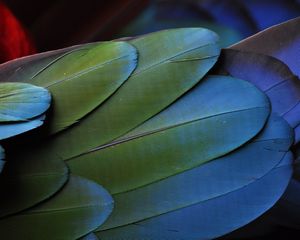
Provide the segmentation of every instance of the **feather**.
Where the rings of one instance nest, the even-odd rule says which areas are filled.
[[[22,83],[1,83],[0,86],[0,139],[3,139],[11,137],[38,127],[43,124],[44,117],[39,115],[43,114],[49,107],[51,98],[48,91],[46,89],[28,84]]]
[[[254,52],[269,55],[274,57],[280,60],[286,64],[290,68],[293,73],[299,77],[300,75],[298,60],[299,38],[299,33],[300,17],[294,19],[272,27],[250,37],[232,46],[231,45],[231,49],[241,50]],[[300,100],[291,110],[289,114],[291,118],[298,118],[300,111]],[[300,141],[300,125],[295,126],[296,138],[295,144]]]
[[[300,33],[299,32],[300,21],[300,17],[288,21],[280,24],[269,28],[254,35],[230,47],[232,49],[255,52],[275,57],[283,62],[290,68],[293,73],[299,77],[300,73],[298,61],[299,53],[298,55]],[[276,41],[273,40],[276,39]]]
[[[124,42],[108,42],[106,43],[94,44],[75,49],[59,56],[43,67],[37,66],[35,73],[30,78],[26,78],[25,81],[46,88],[51,92],[53,99],[53,110],[51,116],[50,126],[47,127],[49,133],[55,133],[73,124],[97,107],[119,88],[132,72],[136,65],[136,51],[132,46]],[[82,101],[82,94],[84,94],[85,101]]]
[[[254,182],[249,184],[242,188],[227,194],[181,209],[126,226],[99,232],[96,235],[102,239],[116,240],[123,239],[139,240],[140,239],[163,239],[167,240],[184,239],[212,239],[225,234],[238,228],[246,224],[256,218],[271,207],[277,201],[284,191],[288,183],[291,176],[292,170],[291,164],[292,160],[292,156],[288,153],[280,164],[267,174],[261,178]]]
[[[231,49],[252,51],[253,52],[266,54],[277,58],[285,63],[291,70],[295,74],[299,77],[300,76],[298,60],[299,39],[299,35],[298,31],[300,22],[300,17],[278,25],[277,25],[259,33],[231,47]],[[298,181],[294,177],[283,197],[273,210],[272,215],[277,216],[276,218],[280,220],[280,224],[285,224],[294,227],[297,223],[297,207],[294,205],[296,197],[299,193],[299,189],[297,186]],[[299,85],[300,81],[297,77],[295,80],[295,84],[290,86],[289,92],[294,91],[293,96],[297,96],[296,100],[293,107],[289,109],[285,117],[291,124],[294,128],[295,134],[295,144],[299,143],[300,139],[300,97]],[[285,101],[291,97],[285,94],[284,97],[280,96],[281,101]],[[292,148],[294,152],[297,147],[297,145]]]
[[[34,83],[47,87],[54,96],[53,109],[41,141],[31,141],[16,151],[13,144],[8,143],[7,154],[9,160],[5,169],[0,176],[1,194],[7,196],[0,205],[3,210],[0,225],[1,233],[13,239],[77,239],[83,237],[95,237],[90,233],[96,230],[100,239],[209,239],[223,235],[252,221],[273,206],[283,193],[291,176],[292,169],[289,148],[292,143],[293,134],[287,123],[279,117],[270,113],[271,107],[267,96],[249,82],[227,76],[205,76],[217,60],[220,52],[215,34],[208,30],[197,28],[168,30],[133,38],[124,42],[119,41],[84,45],[13,61],[0,67],[0,76],[5,76],[5,80],[11,81],[20,77],[20,81]],[[91,105],[77,106],[85,97],[78,86],[85,86],[86,70],[98,65],[99,59],[106,58],[98,71],[110,73],[114,70],[105,61],[116,63],[123,54],[128,57],[125,74],[117,84],[105,91],[104,96],[93,100]],[[78,88],[76,111],[61,101],[67,98],[68,90]],[[69,86],[66,77],[65,86],[57,83],[67,69],[66,75],[71,78],[78,75],[83,77]],[[275,88],[288,71],[276,72],[273,83]],[[114,197],[117,205],[112,217],[105,223],[112,210],[113,204],[112,198],[101,186],[105,187]],[[127,50],[113,55],[109,46],[123,46]],[[54,121],[60,103],[61,119],[68,119],[60,124]],[[71,175],[68,182],[68,172],[64,162],[68,164]],[[109,51],[108,58],[100,54]],[[97,51],[96,58],[91,50]],[[17,226],[20,231],[12,231]],[[294,100],[287,99],[288,104]],[[282,66],[272,61],[274,65]],[[281,106],[275,109],[285,109]]]
[[[114,211],[107,221],[98,229],[99,231],[113,228],[129,224],[195,204],[206,201],[210,199],[224,195],[241,188],[261,178],[279,164],[282,159],[285,155],[293,141],[293,134],[292,130],[286,122],[276,115],[272,115],[269,120],[267,125],[261,133],[248,144],[221,158],[212,161],[199,167],[181,173],[143,187],[119,194],[114,194],[115,206]],[[256,157],[253,157],[254,153]]]
[[[104,221],[112,211],[113,201],[108,192],[98,185],[81,177],[71,176],[65,187],[52,198],[36,206],[21,213],[5,218],[0,219],[0,224],[1,236],[5,238],[16,239],[52,239],[58,239],[71,240],[79,238],[92,231]],[[18,231],[13,230],[18,226]]]
[[[56,164],[63,165],[59,161],[65,157],[64,152],[72,145],[68,138],[64,138],[67,132],[71,138],[79,133],[88,138],[82,142],[76,141],[77,148],[74,144],[72,148],[80,153],[86,148],[96,147],[102,143],[127,132],[127,131],[156,114],[183,94],[197,83],[216,61],[219,53],[219,49],[216,44],[217,37],[214,33],[203,29],[180,29],[156,33],[130,42],[139,50],[139,66],[131,77],[102,105],[80,120],[80,124],[75,125],[57,134],[49,139],[63,152],[53,151],[52,147],[43,143],[30,145],[26,145],[23,150],[15,152],[13,147],[10,154],[11,158],[1,181],[3,192],[7,197],[3,201],[2,217],[13,214],[51,198],[59,190],[66,181],[67,177],[65,166],[59,168]],[[52,52],[19,60],[21,62],[25,62],[25,67],[17,61],[11,62],[13,68],[8,64],[2,65],[2,74],[10,81],[18,77],[17,70],[23,80],[42,85],[43,77],[37,82],[34,76],[40,76],[44,71],[36,70],[36,66],[46,71],[57,62],[72,53],[79,52],[80,48],[75,49]],[[107,126],[100,123],[107,121],[114,121],[115,113],[124,119],[118,120],[122,123],[119,127],[118,122],[107,131],[108,136],[101,137]],[[122,124],[127,116],[126,108],[131,113],[139,116],[134,121],[124,128]],[[141,105],[150,107],[148,112],[139,111]],[[62,136],[67,145],[59,146],[58,141]],[[123,93],[126,102],[120,106],[119,101]],[[143,100],[142,92],[146,94],[145,103],[138,103],[139,99]],[[137,104],[134,110],[130,108],[131,100]],[[178,45],[169,45],[170,40],[177,41]],[[101,110],[109,104],[113,107],[107,108],[106,112]],[[161,95],[157,95],[159,89],[156,85],[161,86]],[[113,136],[108,131],[117,129]],[[153,55],[153,53],[162,50],[160,55]],[[80,129],[71,134],[74,130],[80,125]],[[86,46],[93,49],[94,44]],[[125,111],[117,112],[124,107]],[[140,95],[132,94],[140,91]],[[8,199],[15,199],[9,203]],[[171,70],[174,74],[168,75]],[[67,86],[64,91],[69,91]],[[54,179],[49,178],[54,174]],[[109,43],[115,45],[121,43]],[[112,98],[115,103],[111,104]],[[85,148],[80,147],[81,143]],[[90,125],[91,121],[95,124]],[[190,34],[189,38],[185,37]],[[134,99],[130,99],[132,95]]]
[[[86,177],[100,183],[113,194],[130,190],[153,182],[197,166],[231,151],[238,147],[256,135],[264,125],[269,113],[269,106],[268,101],[263,94],[247,82],[227,77],[217,76],[208,77],[187,94],[168,108],[139,127],[116,141],[100,147],[67,161],[68,165],[73,173]]]
[[[44,115],[41,116],[50,106],[51,97],[49,93],[46,89],[39,87],[34,86],[30,84],[20,83],[1,83],[0,86],[0,140],[4,139],[23,133],[38,127],[43,124]],[[1,173],[5,163],[4,160],[4,150],[0,145],[0,171]]]
[[[51,116],[51,122],[47,130],[51,133],[55,133],[73,124],[93,110],[103,102],[120,87],[133,71],[136,65],[136,50],[130,45],[124,42],[108,42],[95,45],[91,45],[71,51],[57,58],[47,66],[41,69],[37,69],[35,75],[27,82],[47,88],[51,93],[53,97],[53,110]],[[83,94],[85,101],[82,101]]]
[[[28,84],[22,83],[2,83],[0,86],[0,123],[6,122],[19,121],[26,121],[39,115],[45,112],[49,107],[51,98],[49,93],[46,89]]]
[[[48,198],[58,191],[65,183],[68,178],[68,170],[64,162],[58,158],[54,158],[50,160],[44,159],[40,159],[26,158],[26,155],[35,150],[31,148],[27,150],[27,153],[22,151],[23,158],[14,157],[20,153],[14,149],[7,149],[7,161],[4,170],[0,176],[0,190],[1,194],[0,203],[0,217],[6,216],[20,211],[30,207]]]
[[[255,53],[242,51],[231,49],[224,49],[220,57],[220,61],[218,62],[216,72],[218,73],[225,72],[231,76],[246,80],[256,85],[260,89],[266,93],[271,102],[273,112],[274,112],[284,117],[292,127],[296,127],[300,122],[300,116],[297,112],[297,108],[293,108],[300,102],[300,81],[290,70],[285,64],[273,57]]]
[[[219,54],[219,49],[216,45],[217,37],[213,32],[203,29],[192,28],[190,29],[183,29],[163,31],[155,33],[130,41],[137,49],[139,54],[138,67],[126,82],[113,95],[91,114],[88,115],[77,124],[67,131],[63,131],[52,138],[47,142],[43,143],[39,153],[35,151],[41,158],[44,151],[49,156],[50,152],[65,159],[76,156],[108,142],[127,132],[154,115],[169,105],[196,84],[212,66],[216,61]],[[173,44],[169,44],[171,40]]]
[[[44,68],[56,59],[64,54],[68,52],[76,49],[80,47],[79,45],[73,46],[67,48],[50,51],[24,57],[7,62],[0,65],[1,70],[0,75],[1,82],[22,82],[27,81],[33,77],[36,73],[36,70]]]
[[[36,128],[41,126],[43,123],[45,119],[45,115],[44,115],[37,117],[30,120],[29,121],[17,122],[10,123],[0,124],[0,139],[4,139],[15,136],[28,131]]]

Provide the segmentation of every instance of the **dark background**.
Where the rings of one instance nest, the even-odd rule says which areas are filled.
[[[148,0],[112,0],[108,1],[102,0],[85,0],[81,1],[73,0],[6,0],[2,1],[10,8],[15,15],[27,29],[31,34],[36,45],[39,51],[51,50],[81,43],[103,40],[108,40],[124,26],[128,22],[134,18],[148,3]]]

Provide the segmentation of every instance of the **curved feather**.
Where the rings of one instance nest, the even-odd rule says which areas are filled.
[[[97,230],[104,230],[129,224],[172,211],[214,198],[229,193],[245,186],[261,178],[279,164],[282,159],[285,155],[293,141],[293,134],[292,130],[284,120],[276,115],[272,115],[263,131],[249,143],[235,151],[201,166],[137,189],[123,193],[113,195],[115,202],[115,207],[113,213],[105,223]]]
[[[105,42],[103,43],[89,45],[69,52],[59,57],[42,69],[37,69],[38,72],[27,81],[33,84],[45,87],[50,91],[53,97],[53,108],[50,122],[47,130],[51,133],[55,133],[73,124],[97,107],[119,88],[129,76],[136,67],[136,51],[134,47],[124,42]]]
[[[208,161],[232,151],[256,135],[264,125],[269,113],[269,104],[267,98],[251,84],[244,81],[222,76],[212,76],[207,78],[169,107],[131,132],[117,140],[106,145],[101,146],[87,153],[71,159],[67,162],[72,172],[100,183],[113,194],[130,190],[154,182],[183,171],[200,165]]]
[[[168,213],[139,222],[125,226],[104,231],[97,232],[97,236],[104,240],[125,239],[137,240],[142,239],[163,239],[167,240],[184,239],[212,239],[218,237],[234,230],[244,225],[258,217],[272,206],[279,198],[283,193],[288,183],[292,173],[292,168],[291,166],[292,158],[291,154],[287,154],[283,161],[275,168],[263,177],[252,183],[242,188],[219,197]]]
[[[22,83],[1,83],[0,86],[0,140],[8,138],[22,133],[38,127],[43,124],[44,116],[38,116],[45,112],[50,106],[51,97],[49,93],[46,89],[39,87],[34,86],[30,84]],[[0,145],[0,172],[2,171],[4,164],[4,151]]]
[[[6,216],[23,210],[32,206],[48,198],[58,191],[65,183],[68,178],[68,170],[64,162],[59,159],[59,157],[50,160],[44,159],[39,159],[27,158],[30,152],[34,151],[34,149],[28,149],[28,151],[16,151],[14,147],[13,149],[7,149],[7,161],[4,170],[0,176],[0,192],[1,196],[0,201],[0,217]],[[21,158],[14,157],[18,154],[24,155]]]
[[[119,88],[132,72],[136,66],[136,51],[134,47],[124,42],[107,42],[103,43],[94,43],[61,50],[38,55],[28,59],[19,59],[20,63],[16,62],[11,63],[14,67],[19,66],[14,72],[9,69],[13,68],[8,64],[1,66],[0,73],[11,81],[15,79],[34,84],[47,88],[52,94],[53,100],[51,119],[47,128],[49,133],[55,133],[73,124],[83,117],[99,105],[105,100],[115,91]],[[84,94],[85,101],[82,101],[82,94]]]
[[[27,121],[20,122],[16,122],[10,123],[0,124],[0,139],[5,139],[31,130],[41,126],[44,122],[45,118],[45,114],[41,116],[37,117]]]
[[[293,128],[294,127],[300,124],[300,116],[296,107],[300,101],[300,81],[285,64],[273,57],[255,53],[231,49],[224,49],[220,57],[220,60],[217,65],[217,72],[225,72],[232,76],[246,80],[254,84],[263,91],[264,91],[271,101],[272,110],[285,118]]]
[[[298,77],[300,76],[299,65],[299,57],[298,50],[300,46],[300,36],[298,31],[300,24],[300,17],[293,19],[265,30],[254,35],[232,46],[231,45],[231,49],[241,50],[254,52],[261,53],[272,56],[279,59],[287,65]],[[293,118],[300,119],[297,117],[300,113],[300,101],[298,101],[288,114],[288,118]],[[295,139],[297,144],[300,140],[300,129],[299,124],[295,127],[296,136]]]
[[[45,112],[50,106],[51,97],[49,93],[46,89],[39,87],[34,86],[30,84],[22,83],[0,83],[0,139],[5,139],[17,135],[35,128],[40,126],[43,124],[44,116],[38,116]]]
[[[297,18],[293,19],[275,26],[271,27],[252,36],[230,47],[232,49],[255,52],[275,57],[283,62],[293,71],[295,75],[300,76],[299,59],[300,35],[299,29],[300,25],[300,17]]]
[[[113,200],[106,190],[100,186],[92,182],[82,178],[74,176],[71,176],[66,186],[53,197],[46,201],[36,206],[21,213],[5,218],[0,219],[0,227],[1,237],[12,239],[52,239],[71,240],[79,238],[92,231],[104,222],[112,210],[113,204]],[[17,225],[18,231],[14,230]]]
[[[25,121],[42,114],[49,108],[50,104],[51,97],[48,91],[41,87],[34,86],[30,84],[20,83],[0,83],[0,122]]]
[[[10,82],[27,81],[33,77],[37,73],[37,69],[41,69],[44,68],[56,59],[66,53],[76,49],[80,47],[80,44],[75,46],[69,47],[61,49],[50,51],[40,53],[16,59],[0,64],[0,82]]]
[[[40,157],[49,157],[50,152],[65,159],[79,155],[101,145],[111,141],[135,127],[159,112],[170,104],[196,84],[213,65],[216,61],[219,54],[219,49],[216,44],[217,38],[216,34],[208,30],[199,28],[193,28],[189,29],[179,29],[162,31],[144,36],[129,42],[137,48],[139,56],[138,67],[126,82],[106,101],[101,106],[81,120],[79,124],[74,125],[71,129],[62,132],[53,137],[47,142],[43,143],[42,149],[36,155]]]

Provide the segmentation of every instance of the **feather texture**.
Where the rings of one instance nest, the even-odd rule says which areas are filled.
[[[300,23],[300,19],[299,17],[289,21],[276,25],[258,33],[230,47],[232,49],[255,52],[271,56],[277,58],[283,62],[293,71],[295,75],[300,76],[300,72],[298,62],[298,51],[300,42],[299,41],[300,34],[298,30]],[[276,39],[276,41],[273,40]]]
[[[49,158],[49,152],[61,156],[64,160],[81,154],[101,145],[111,141],[135,127],[165,108],[197,83],[213,65],[216,61],[219,54],[219,49],[216,44],[217,37],[214,33],[204,29],[192,29],[184,29],[164,31],[159,32],[133,40],[129,43],[134,45],[137,49],[139,54],[138,67],[124,84],[102,105],[91,114],[82,119],[79,124],[73,126],[70,130],[61,132],[43,144],[41,148],[36,153],[39,157],[43,157],[43,151]],[[78,139],[76,136],[80,136],[80,143]],[[168,44],[171,40],[173,44]],[[139,110],[143,107],[143,111]]]
[[[65,187],[52,198],[34,207],[23,212],[0,220],[0,224],[1,234],[5,236],[10,236],[11,239],[58,239],[71,240],[82,237],[93,230],[104,221],[111,212],[112,211],[113,201],[109,194],[100,186],[90,181],[75,176],[71,176],[69,181]],[[18,231],[13,231],[14,227],[18,225]]]
[[[118,140],[97,148],[86,154],[71,159],[67,162],[72,172],[100,183],[112,193],[116,193],[130,190],[162,179],[180,172],[197,166],[229,152],[240,146],[258,133],[264,125],[269,113],[269,106],[268,101],[262,93],[246,82],[226,77],[215,76],[205,79],[186,95],[162,112]],[[238,95],[234,89],[240,90]],[[226,105],[220,105],[226,101]],[[122,168],[123,174],[119,174]]]
[[[292,143],[293,139],[293,132],[286,122],[276,115],[272,115],[267,125],[261,133],[248,144],[221,158],[212,161],[199,167],[181,173],[143,187],[119,194],[114,194],[115,204],[115,208],[108,220],[99,230],[104,230],[126,225],[165,213],[203,202],[232,192],[258,180],[278,165],[284,157]],[[254,153],[256,157],[253,157]]]
[[[134,47],[124,42],[107,42],[95,45],[91,45],[74,50],[60,56],[44,67],[40,69],[36,69],[36,73],[27,82],[47,88],[51,93],[53,97],[53,110],[51,116],[50,126],[48,126],[50,133],[55,133],[73,124],[97,107],[119,88],[129,76],[135,68],[136,64],[136,51]],[[82,96],[84,96],[85,101],[82,101]]]
[[[293,131],[288,124],[296,126],[298,119],[292,109],[298,102],[298,86],[294,76],[286,66],[274,58],[235,50],[225,50],[214,72],[233,76],[207,75],[219,57],[218,37],[211,31],[200,28],[183,28],[162,31],[142,36],[109,42],[87,44],[21,59],[0,66],[0,76],[6,81],[20,81],[46,87],[53,96],[53,105],[43,130],[30,136],[25,145],[6,141],[7,164],[0,176],[0,217],[0,233],[12,239],[118,239],[212,239],[230,232],[252,221],[271,208],[284,192],[291,177],[293,156],[289,151],[293,141]],[[15,122],[21,125],[30,122],[26,120]],[[288,95],[283,102],[279,97],[284,95]],[[113,197],[117,205],[113,212]],[[42,115],[38,115],[28,120],[35,120]],[[12,232],[16,225],[19,231]],[[271,109],[276,112],[270,115]],[[289,123],[276,114],[284,117]]]
[[[26,121],[39,115],[40,115],[48,109],[50,105],[50,100],[51,98],[49,92],[43,88],[34,86],[29,84],[21,83],[2,83],[0,86],[0,122]]]
[[[16,157],[20,152],[8,149],[7,154],[7,160],[4,171],[0,176],[0,187],[1,191],[0,206],[0,217],[6,216],[23,210],[32,206],[48,198],[58,191],[65,183],[68,179],[68,170],[64,162],[57,158],[49,160],[45,159],[40,159],[26,158],[33,149],[30,149],[26,152],[22,152],[23,158]]]
[[[50,105],[51,97],[49,93],[46,89],[39,87],[34,86],[30,84],[20,83],[1,83],[0,86],[0,140],[1,140],[26,132],[42,125],[43,123],[44,117],[43,113],[48,109]],[[0,145],[0,173],[5,165],[4,158],[4,150]]]
[[[1,83],[0,86],[0,139],[3,139],[11,137],[38,127],[43,124],[44,117],[39,115],[43,114],[49,107],[51,98],[49,93],[46,89],[39,87],[34,86],[30,84],[20,83]]]
[[[298,105],[300,98],[300,81],[285,64],[273,57],[255,53],[236,50],[234,49],[223,49],[220,59],[217,65],[217,72],[224,72],[232,76],[246,80],[256,85],[260,89],[266,93],[271,102],[272,110],[285,118],[292,127],[296,127],[300,122],[300,116],[297,112],[297,108],[294,107]]]
[[[144,239],[164,239],[168,240],[183,239],[212,239],[234,230],[242,225],[244,225],[254,219],[267,210],[277,201],[284,191],[289,181],[292,171],[291,163],[292,158],[289,153],[284,160],[275,168],[263,177],[252,183],[238,190],[210,200],[168,213],[139,222],[122,227],[100,232],[97,232],[97,236],[104,240],[106,239],[113,240],[122,239],[122,238],[135,240]],[[240,208],[240,212],[235,210]]]
[[[300,24],[300,17],[294,19],[272,27],[250,37],[230,47],[233,49],[240,50],[244,50],[269,55],[279,59],[287,65],[295,75],[300,76],[298,55],[298,51],[300,42],[299,37],[300,37],[298,29]],[[290,113],[291,117],[299,116],[300,110],[300,100],[298,102],[291,110],[294,112]],[[295,127],[296,137],[296,144],[300,139],[300,126],[299,124]],[[277,41],[273,41],[274,38]]]

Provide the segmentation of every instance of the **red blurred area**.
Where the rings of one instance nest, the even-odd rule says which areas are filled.
[[[0,63],[20,57],[31,54],[35,53],[35,49],[31,40],[26,32],[22,26],[7,7],[2,3],[0,1]]]
[[[107,40],[113,39],[115,34],[119,33],[122,29],[125,26],[137,16],[149,4],[150,0],[71,0],[2,0],[6,4],[22,23],[30,32],[34,40],[37,51],[42,52],[61,48],[84,43]]]

